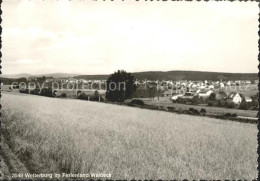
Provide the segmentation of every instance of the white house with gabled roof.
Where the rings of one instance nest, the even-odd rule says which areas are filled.
[[[242,98],[239,93],[233,92],[229,94],[228,99],[231,99],[233,103],[234,102],[236,104],[240,104],[242,102]]]

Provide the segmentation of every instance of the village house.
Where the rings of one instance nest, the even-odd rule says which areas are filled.
[[[57,78],[56,81],[59,82],[65,83],[67,81],[68,83],[68,78]]]
[[[45,82],[51,82],[55,80],[52,78],[47,78],[46,77]]]
[[[163,94],[164,97],[172,96],[172,90],[166,90]]]
[[[205,89],[206,88],[204,84],[201,84],[200,87],[200,89]]]
[[[252,98],[246,96],[245,99],[246,102],[252,102]]]
[[[245,83],[246,84],[251,84],[251,81],[250,80],[246,80]]]
[[[208,88],[210,89],[214,89],[214,85],[209,85]]]
[[[220,85],[220,88],[224,88],[225,87],[224,83],[221,82],[219,85]]]
[[[175,101],[180,97],[184,95],[182,94],[176,94],[178,95],[174,95],[171,99],[174,101]]]
[[[179,96],[179,98],[190,99],[192,99],[194,96],[194,92],[186,92],[183,96]]]
[[[167,82],[167,86],[168,84],[173,85],[173,82],[172,81],[167,81],[166,84]]]
[[[242,98],[240,94],[235,92],[233,92],[229,94],[228,99],[235,103],[236,104],[240,104],[242,102]]]
[[[231,81],[229,81],[225,84],[228,86],[231,86]]]
[[[204,97],[209,97],[211,93],[214,93],[212,92],[214,91],[210,90],[200,89],[202,90],[199,90],[195,93],[198,93],[198,96],[201,97],[206,98]]]

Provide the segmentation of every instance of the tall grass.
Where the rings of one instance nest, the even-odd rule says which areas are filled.
[[[2,128],[14,151],[31,172],[38,173],[60,172],[71,173],[112,173],[112,179],[174,179],[255,179],[257,175],[257,125],[225,121],[203,117],[196,117],[156,111],[85,101],[62,99],[58,99],[28,95],[24,96],[7,94],[3,94],[1,102],[2,106]]]

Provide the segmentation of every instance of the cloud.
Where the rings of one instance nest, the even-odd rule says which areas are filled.
[[[257,44],[258,8],[257,3],[249,2],[245,3],[225,2],[192,3],[180,2],[173,3],[163,2],[155,2],[151,3],[143,2],[116,2],[112,4],[97,2],[71,2],[67,3],[52,1],[40,2],[31,1],[26,3],[4,1],[3,6],[3,49],[2,47],[4,69],[10,72],[22,70],[24,72],[36,71],[41,73],[56,72],[93,73],[109,73],[119,68],[131,71],[156,70],[173,70],[179,67],[183,69],[213,71],[257,72]],[[235,61],[239,62],[235,67],[231,66]]]

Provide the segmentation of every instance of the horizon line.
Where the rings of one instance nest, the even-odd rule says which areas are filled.
[[[258,72],[228,72],[214,71],[210,71],[194,70],[170,70],[166,71],[154,70],[141,71],[135,72],[127,71],[123,69],[117,69],[111,73],[97,74],[99,73],[95,74],[79,73],[75,73],[61,72],[45,73],[36,73],[38,74],[30,73],[26,73],[26,72],[10,74],[5,74],[1,73],[0,76],[7,75],[11,75],[28,74],[34,76],[42,76],[50,74],[76,74],[76,76],[85,75],[109,75],[119,70],[123,70],[129,73],[137,73],[154,72],[175,72],[179,71],[188,72],[201,72],[216,73],[220,73],[237,74],[258,74]]]

